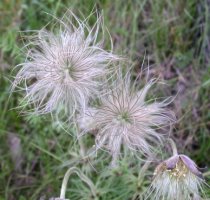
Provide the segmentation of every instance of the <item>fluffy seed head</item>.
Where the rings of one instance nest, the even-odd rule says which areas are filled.
[[[88,122],[86,122],[87,126],[85,132],[87,132],[91,129],[97,129],[96,142],[96,147],[100,148],[105,147],[111,154],[114,161],[120,155],[122,145],[134,151],[138,151],[144,155],[151,156],[154,150],[155,144],[163,142],[163,136],[158,132],[156,128],[167,124],[170,120],[168,112],[165,108],[168,102],[157,102],[149,103],[144,100],[149,89],[153,84],[153,81],[146,84],[143,89],[136,91],[135,87],[131,85],[130,76],[128,75],[125,79],[119,78],[113,86],[104,92],[106,93],[101,97],[101,104],[98,108],[90,109],[90,110],[86,118]],[[83,120],[83,125],[85,124]]]
[[[99,41],[98,34],[99,30],[103,29],[102,19],[101,15],[97,20],[96,23],[91,29],[87,24],[87,20],[83,21],[79,19],[71,12],[67,20],[58,20],[58,31],[56,28],[54,32],[43,30],[38,31],[36,36],[31,40],[28,49],[26,61],[18,66],[22,66],[17,74],[13,84],[13,88],[18,86],[27,93],[26,94],[23,102],[27,105],[32,104],[36,113],[40,114],[51,113],[55,111],[58,113],[62,112],[66,112],[70,117],[74,115],[75,111],[84,111],[87,104],[90,98],[91,97],[97,94],[100,83],[99,79],[106,74],[110,62],[119,58],[111,53],[102,49],[102,45],[103,39]],[[21,85],[20,83],[25,83]]]
[[[157,166],[154,173],[154,179],[151,186],[152,193],[153,199],[158,200],[162,199],[167,200],[191,200],[199,197],[199,191],[202,190],[202,184],[205,182],[202,178],[202,173],[198,169],[197,164],[188,157],[184,155],[175,155]]]

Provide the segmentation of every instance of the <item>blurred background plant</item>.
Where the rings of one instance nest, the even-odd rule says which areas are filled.
[[[145,179],[142,175],[143,162],[136,159],[133,155],[129,155],[120,161],[120,166],[115,170],[106,170],[109,162],[106,153],[102,152],[96,158],[84,160],[78,163],[80,156],[79,147],[73,136],[74,129],[63,130],[56,122],[51,123],[51,117],[21,116],[18,109],[13,109],[19,105],[20,97],[18,93],[9,98],[11,82],[14,66],[25,60],[21,50],[24,45],[23,36],[30,30],[36,30],[41,28],[52,20],[52,16],[61,16],[69,8],[80,16],[88,16],[93,9],[103,10],[104,21],[113,39],[115,51],[119,54],[128,56],[134,66],[133,76],[138,76],[140,72],[150,66],[149,75],[168,83],[153,90],[153,96],[166,97],[172,95],[176,96],[170,108],[174,111],[178,119],[171,134],[172,138],[176,141],[179,151],[188,155],[197,162],[200,167],[204,167],[207,181],[210,185],[209,171],[210,163],[210,108],[210,0],[188,0],[184,1],[172,0],[135,0],[131,1],[119,0],[45,0],[1,0],[0,5],[0,143],[0,200],[48,199],[54,196],[58,196],[62,179],[67,168],[76,165],[91,179],[95,187],[96,197],[92,193],[88,186],[79,179],[76,175],[72,175],[66,197],[73,199],[100,199],[104,200],[113,199],[124,199],[137,200],[139,195],[144,191],[151,181],[152,170],[147,171]],[[90,146],[93,142],[93,137],[90,135],[85,137],[85,144]],[[142,76],[139,84],[145,84],[146,77]],[[95,23],[94,15],[89,22]],[[210,190],[206,189],[207,195],[210,195]]]

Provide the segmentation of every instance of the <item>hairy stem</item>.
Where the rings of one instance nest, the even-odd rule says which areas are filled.
[[[83,158],[85,155],[86,149],[84,143],[83,144],[83,139],[80,135],[79,137],[79,134],[78,134],[78,138],[77,136],[79,147],[80,145],[80,154]],[[77,133],[79,133],[80,133],[80,130],[77,123],[76,126]]]
[[[83,159],[84,156],[85,158],[85,147],[83,142],[83,138],[82,137],[78,137],[78,143],[80,147],[80,153]]]
[[[78,169],[75,167],[71,167],[73,168],[69,168],[66,173],[63,179],[62,186],[61,185],[60,199],[65,200],[65,197],[68,181],[71,174],[76,173],[81,179],[82,180],[89,186],[92,193],[95,198],[96,196],[96,191],[95,187],[90,179]]]
[[[168,140],[171,146],[173,153],[174,157],[176,155],[178,155],[178,153],[176,145],[174,141],[170,138]]]

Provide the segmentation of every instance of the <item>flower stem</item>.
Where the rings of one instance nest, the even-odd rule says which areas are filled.
[[[76,167],[72,167],[68,169],[64,176],[61,188],[60,197],[61,200],[65,200],[65,196],[67,185],[69,178],[72,173],[76,173],[81,179],[82,180],[89,186],[92,193],[94,197],[98,196],[96,194],[96,189],[91,180],[84,174],[78,169]]]
[[[83,158],[85,155],[86,149],[84,143],[83,142],[83,138],[82,137],[78,135],[77,137],[79,146],[80,146],[80,154]],[[77,123],[76,125],[76,129],[77,133],[80,133],[80,130]]]
[[[176,155],[178,155],[178,153],[176,145],[174,141],[170,138],[168,140],[171,146],[173,153],[174,157]]]
[[[83,159],[84,156],[85,158],[85,147],[83,142],[82,137],[78,137],[78,143],[80,147],[80,153]]]
[[[65,199],[65,195],[68,181],[70,176],[73,172],[75,169],[74,167],[70,168],[69,168],[65,174],[64,178],[63,179],[61,190],[60,195],[60,199]]]

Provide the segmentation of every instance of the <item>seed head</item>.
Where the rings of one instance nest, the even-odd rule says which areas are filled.
[[[43,29],[37,32],[37,35],[30,42],[28,49],[26,61],[19,65],[21,68],[15,78],[13,85],[13,89],[18,86],[27,93],[26,94],[23,101],[27,105],[32,105],[34,107],[34,111],[39,114],[51,113],[55,111],[59,114],[62,110],[62,116],[65,112],[70,118],[74,115],[76,111],[84,111],[90,98],[97,94],[100,83],[99,79],[108,72],[108,66],[111,61],[118,59],[115,55],[102,49],[103,38],[99,42],[98,34],[99,30],[103,29],[102,18],[100,15],[92,28],[88,27],[87,20],[83,21],[79,19],[72,13],[68,16],[68,20],[58,20],[58,28],[53,33]]]
[[[143,89],[137,91],[131,84],[130,76],[123,79],[118,77],[118,81],[103,93],[101,100],[101,104],[98,108],[94,108],[94,112],[89,112],[89,116],[85,118],[89,121],[85,131],[87,133],[90,129],[94,129],[98,130],[96,137],[96,147],[107,149],[111,154],[114,161],[120,155],[122,145],[134,151],[138,151],[144,155],[150,156],[153,152],[157,144],[162,142],[164,138],[156,129],[156,128],[166,124],[170,121],[167,109],[164,107],[168,104],[165,102],[154,102],[149,104],[145,99],[147,92],[154,82],[152,81],[146,84]],[[89,119],[92,115],[92,120]]]
[[[200,190],[202,190],[202,185],[204,182],[202,175],[194,161],[188,157],[184,155],[175,155],[170,158],[157,166],[154,173],[154,179],[151,186],[151,192],[154,199],[157,200],[163,199],[166,200],[191,200],[194,198],[198,198]]]

